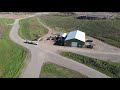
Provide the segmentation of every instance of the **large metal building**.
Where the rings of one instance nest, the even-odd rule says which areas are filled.
[[[73,31],[69,33],[68,34],[64,42],[64,46],[68,46],[77,47],[83,47],[83,46],[85,43],[85,33],[81,31],[77,30],[75,31]]]

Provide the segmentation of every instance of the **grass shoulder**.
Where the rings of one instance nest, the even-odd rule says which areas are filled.
[[[27,50],[13,42],[13,41],[10,40],[9,35],[10,29],[13,27],[9,25],[6,25],[6,21],[8,21],[10,20],[4,19],[1,20],[0,18],[0,24],[3,24],[1,25],[5,27],[3,28],[4,27],[0,27],[0,30],[3,30],[2,35],[2,39],[0,41],[0,78],[15,78],[19,77],[19,76],[24,65],[24,59],[26,58]],[[9,21],[12,22],[8,24],[10,24],[14,22]]]
[[[85,56],[70,52],[60,52],[61,55],[68,58],[72,59],[78,62],[86,65],[103,73],[113,78],[120,78],[120,63],[117,63],[109,61],[105,61],[92,58]]]
[[[41,37],[48,33],[48,30],[41,25],[40,24],[37,19],[38,18],[33,17],[31,18],[29,18],[20,20],[20,26],[19,35],[24,39],[33,40],[37,38]]]
[[[52,63],[45,63],[42,67],[41,71],[40,78],[87,78],[87,77],[77,72],[66,68]]]

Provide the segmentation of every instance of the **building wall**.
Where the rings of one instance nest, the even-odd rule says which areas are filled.
[[[71,46],[71,43],[74,42],[78,42],[78,46],[77,44],[78,47],[83,47],[83,46],[85,43],[79,40],[75,39],[70,39],[72,40],[68,40],[64,41],[64,46]],[[79,46],[80,45],[82,46]]]

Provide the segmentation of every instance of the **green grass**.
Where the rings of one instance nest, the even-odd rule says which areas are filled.
[[[19,75],[22,69],[24,64],[23,63],[24,60],[26,56],[27,52],[25,49],[11,41],[9,38],[9,33],[12,26],[8,25],[6,25],[6,21],[10,22],[9,23],[9,24],[13,23],[14,19],[13,21],[8,19],[9,20],[5,19],[1,19],[3,20],[0,19],[0,24],[2,24],[4,27],[5,28],[1,27],[0,26],[0,30],[3,30],[2,37],[2,39],[0,41],[0,78],[15,78],[19,77]]]
[[[19,34],[22,38],[26,39],[33,40],[39,37],[40,34],[40,38],[41,37],[48,33],[48,30],[46,29],[41,25],[40,24],[36,18],[34,16],[33,18],[29,18],[21,20],[20,21],[20,27]]]
[[[119,40],[120,36],[120,16],[119,18],[120,15],[117,16],[119,19],[105,20],[83,20],[77,19],[73,16],[68,16],[52,15],[41,15],[43,16],[38,16],[38,17],[41,21],[45,23],[52,28],[54,28],[59,31],[66,32],[72,31],[75,30],[79,30],[85,32],[87,36],[90,36],[98,39],[104,42],[109,44],[120,48],[120,38]]]
[[[75,71],[68,69],[64,67],[62,67],[58,65],[51,63],[45,63],[42,67],[41,71],[40,78],[87,78],[87,77]]]
[[[14,19],[1,18],[0,21],[5,23],[6,24],[13,24],[14,23]]]
[[[118,63],[108,61],[104,61],[92,58],[77,54],[70,52],[61,52],[60,54],[65,57],[72,59],[78,62],[86,65],[103,73],[113,78],[120,78],[120,64]]]

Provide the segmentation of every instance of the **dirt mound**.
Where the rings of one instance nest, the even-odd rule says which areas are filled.
[[[91,20],[98,19],[112,19],[116,17],[117,13],[109,12],[75,12],[78,17],[78,19],[93,19]]]

